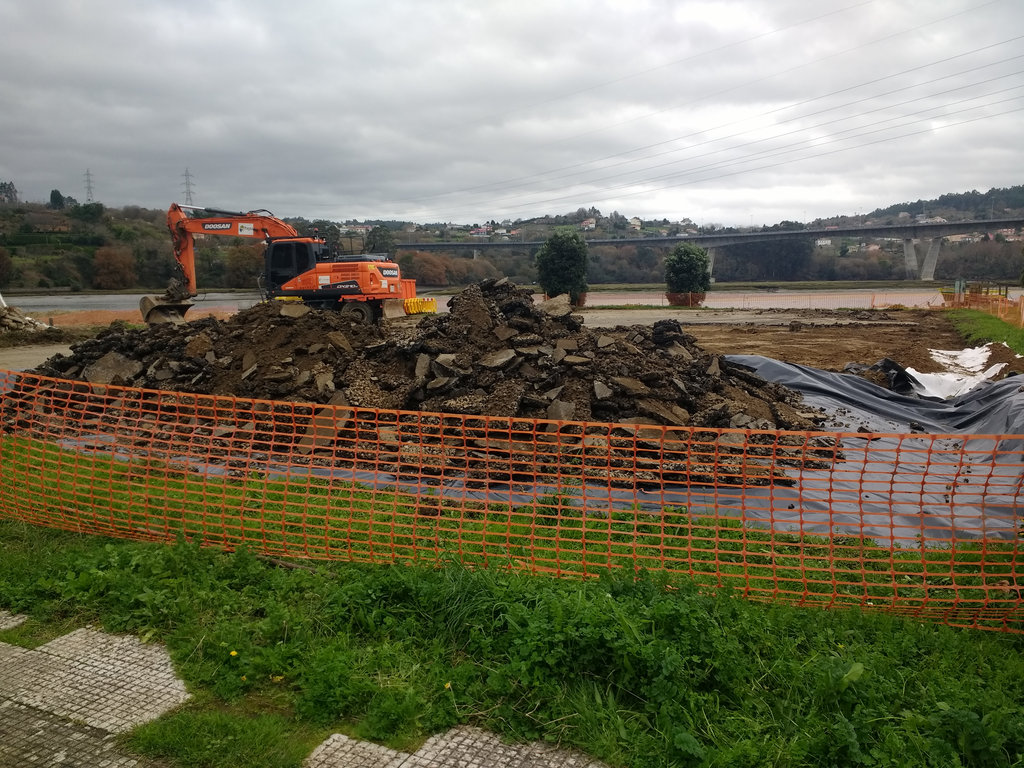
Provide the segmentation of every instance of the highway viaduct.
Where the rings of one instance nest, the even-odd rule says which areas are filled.
[[[912,223],[880,226],[832,227],[797,230],[780,230],[734,233],[688,234],[675,236],[608,239],[586,239],[589,246],[609,245],[613,246],[640,245],[671,247],[682,242],[690,242],[706,247],[713,260],[714,248],[743,243],[777,240],[851,238],[896,239],[903,241],[906,273],[907,279],[934,280],[934,274],[942,238],[950,235],[983,232],[991,233],[1003,229],[1014,229],[1024,226],[1024,218],[994,219],[936,223]],[[543,246],[543,241],[520,241],[512,240],[489,242],[475,240],[467,242],[435,242],[398,244],[396,250],[443,251],[480,251],[488,249],[535,250]],[[918,242],[921,242],[924,256],[922,261],[918,256]]]

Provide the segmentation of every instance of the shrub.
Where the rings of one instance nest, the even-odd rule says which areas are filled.
[[[691,243],[680,243],[665,257],[665,277],[668,293],[705,293],[710,287],[709,259],[706,250]]]
[[[579,233],[567,228],[557,230],[547,240],[536,255],[537,280],[542,292],[551,297],[568,293],[573,304],[578,304],[580,295],[587,290],[587,273],[588,253],[587,244]]]

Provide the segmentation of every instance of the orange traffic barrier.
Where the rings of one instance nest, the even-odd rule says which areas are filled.
[[[823,607],[859,606],[957,626],[1024,633],[1024,559],[1022,555],[1022,492],[1024,435],[910,435],[687,428],[394,411],[151,391],[0,372],[0,518],[123,538],[171,542],[183,536],[226,550],[242,546],[271,556],[430,565],[455,558],[471,567],[506,568],[563,577],[589,578],[611,569],[667,571],[753,599]]]

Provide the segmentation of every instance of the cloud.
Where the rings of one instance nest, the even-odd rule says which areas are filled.
[[[0,26],[7,32],[0,56],[0,179],[13,181],[26,199],[45,200],[53,188],[84,200],[84,171],[91,170],[96,198],[112,206],[135,204],[159,208],[182,198],[185,168],[190,169],[196,202],[226,208],[268,208],[280,216],[470,221],[527,217],[591,206],[651,218],[690,218],[737,225],[823,216],[959,191],[1021,184],[1024,167],[1016,130],[1024,103],[1024,7],[1016,0],[830,0],[810,6],[799,0],[538,2],[439,0],[435,2],[297,0],[291,3],[182,0],[24,3],[0,0]]]

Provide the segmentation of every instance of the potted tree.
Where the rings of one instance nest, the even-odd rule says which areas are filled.
[[[709,261],[707,251],[692,243],[678,244],[665,258],[666,298],[671,306],[680,306],[699,307],[706,297],[706,293],[710,286]]]
[[[546,296],[552,297],[562,294],[568,294],[573,305],[579,307],[584,306],[588,287],[586,279],[588,260],[588,249],[586,241],[576,232],[567,228],[560,228],[553,233],[540,249],[535,258],[538,285]]]

